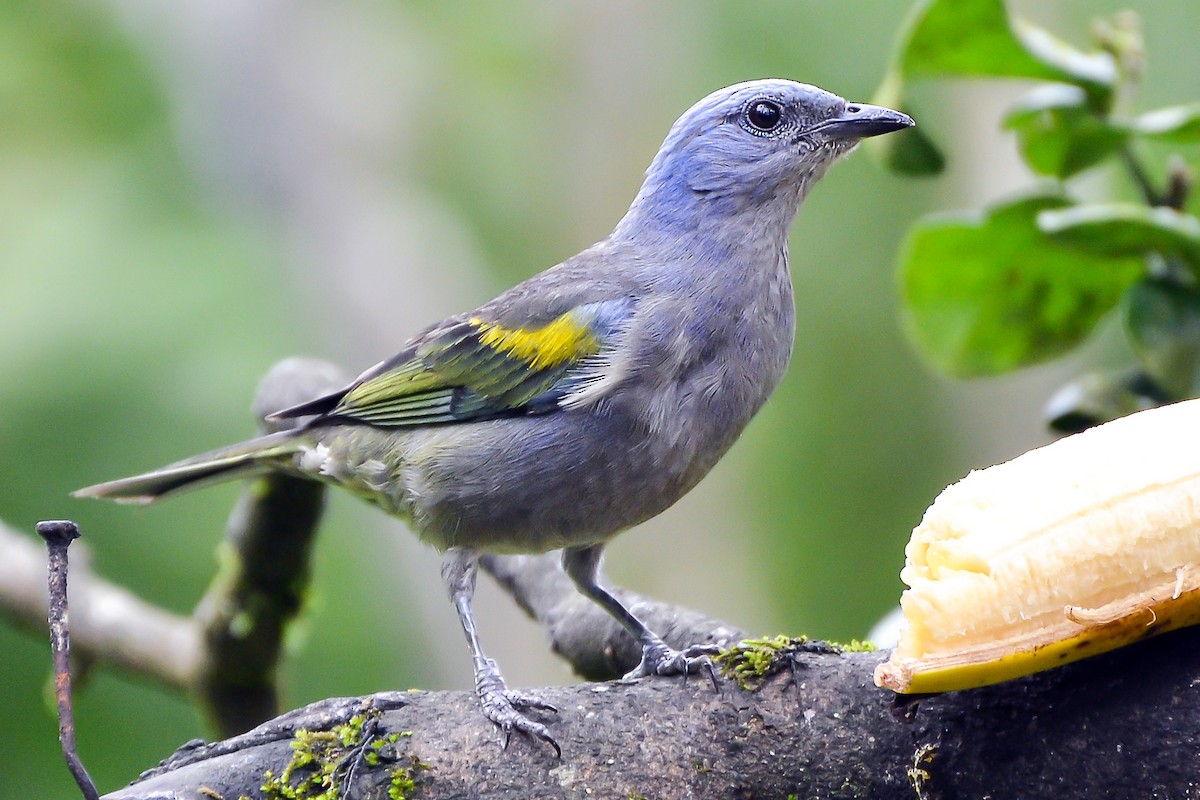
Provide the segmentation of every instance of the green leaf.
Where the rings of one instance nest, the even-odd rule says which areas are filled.
[[[913,227],[902,251],[900,267],[901,292],[906,329],[920,351],[941,371],[961,377],[999,374],[1059,356],[1079,344],[1144,271],[1140,259],[1089,254],[1047,239],[1037,227],[1038,214],[1067,207],[1069,201],[1059,196],[1035,196],[992,208],[989,213],[925,219]]]
[[[1139,135],[1151,138],[1161,139],[1169,142],[1189,144],[1200,143],[1200,102],[1191,104],[1169,107],[1145,113],[1134,119],[1131,124],[1132,129]]]
[[[1006,118],[1005,125],[1016,132],[1022,153],[1029,165],[1039,173],[1064,179],[1098,163],[1120,149],[1128,139],[1129,133],[1127,129],[1106,119],[1091,109],[1085,92],[1078,87],[1064,84],[1047,84],[1029,94]]]
[[[1200,221],[1195,216],[1164,207],[1150,207],[1129,203],[1079,205],[1059,210],[1048,210],[1038,215],[1037,227],[1056,242],[1099,255],[1142,255],[1153,253],[1184,258],[1196,275],[1200,276]]]
[[[1196,396],[1200,386],[1200,295],[1195,288],[1181,286],[1173,282],[1151,279],[1140,282],[1129,291],[1125,307],[1127,328],[1133,349],[1147,375],[1164,390],[1171,400],[1181,400]]]
[[[1013,35],[1027,52],[1055,77],[1030,75],[1024,77],[1044,77],[1048,80],[1072,83],[1084,89],[1099,108],[1107,108],[1118,77],[1116,62],[1110,54],[1101,51],[1085,52],[1077,49],[1044,29],[1014,17],[1011,21]],[[1006,73],[996,73],[1003,78]]]
[[[1085,53],[1074,48],[1044,30],[1008,15],[1003,0],[926,0],[915,7],[902,34],[900,54],[893,68],[901,72],[906,80],[927,77],[990,77],[1040,79],[1080,85],[1095,99],[1107,98],[1117,79],[1116,67],[1110,55],[1101,52]]]
[[[1003,0],[925,0],[916,4],[907,19],[889,70],[872,102],[913,113],[908,98],[907,85],[914,80],[929,78],[984,77],[1039,79],[1081,86],[1093,108],[1107,109],[1118,76],[1112,56],[1104,52],[1085,53],[1074,48],[1045,31],[1008,15]],[[885,164],[912,174],[929,174],[941,170],[944,160],[927,136],[910,134],[904,137],[879,137],[896,140],[870,145]]]

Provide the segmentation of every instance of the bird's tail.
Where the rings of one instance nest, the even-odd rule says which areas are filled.
[[[127,504],[147,504],[164,497],[210,484],[250,475],[269,469],[272,465],[299,451],[305,444],[296,431],[284,431],[263,436],[185,459],[147,473],[90,486],[73,492],[74,497],[104,498]]]

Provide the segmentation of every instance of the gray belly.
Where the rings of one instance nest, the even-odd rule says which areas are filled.
[[[300,459],[302,469],[377,503],[390,513],[408,519],[419,536],[439,548],[463,546],[498,552],[536,552],[600,542],[665,510],[696,484],[740,433],[709,431],[715,440],[698,441],[690,434],[669,441],[629,415],[566,410],[546,415],[391,431],[362,426],[346,426],[314,431],[321,445]]]

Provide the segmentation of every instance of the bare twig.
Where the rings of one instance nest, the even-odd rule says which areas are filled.
[[[200,645],[197,626],[189,619],[166,611],[139,598],[128,590],[103,580],[88,571],[86,561],[74,567],[71,584],[73,647],[79,657],[151,679],[178,691],[190,691],[199,657]],[[45,552],[31,538],[0,523],[0,614],[39,637],[44,634],[47,609],[45,586]]]
[[[68,549],[72,541],[80,536],[78,525],[69,521],[44,521],[37,524],[37,532],[45,539],[48,549],[48,584],[49,588],[48,617],[55,678],[55,692],[59,725],[60,744],[69,769],[86,800],[98,800],[99,796],[95,785],[78,755],[75,737],[71,689],[70,638],[68,622],[68,600],[67,591]]]

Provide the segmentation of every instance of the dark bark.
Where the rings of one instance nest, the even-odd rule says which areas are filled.
[[[343,797],[385,798],[393,769],[412,776],[416,785],[406,796],[448,798],[700,797],[725,798],[1071,798],[1192,798],[1200,781],[1200,632],[1192,628],[1096,658],[1001,685],[924,699],[906,722],[891,693],[874,687],[869,676],[883,654],[799,655],[752,693],[723,678],[717,692],[707,680],[653,679],[546,689],[545,697],[561,709],[551,728],[564,750],[560,761],[543,743],[515,739],[505,751],[498,733],[481,716],[470,693],[395,693],[377,696],[382,732],[409,733],[396,743],[398,761],[357,769]],[[265,771],[278,775],[295,753],[290,741],[296,727],[326,728],[360,710],[368,699],[331,701],[304,709],[212,750],[198,747],[108,799],[203,797],[202,786],[226,798],[259,797]]]

